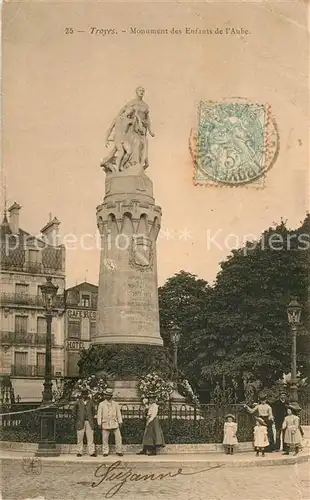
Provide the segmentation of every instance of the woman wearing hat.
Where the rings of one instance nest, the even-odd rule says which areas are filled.
[[[294,455],[297,455],[301,448],[302,444],[302,436],[300,430],[300,420],[296,413],[296,409],[293,405],[289,405],[287,409],[287,415],[284,420],[283,425],[283,429],[285,432],[284,437],[284,441],[287,447],[283,454],[288,455],[290,451],[295,450]]]
[[[142,442],[143,450],[137,454],[152,455],[156,455],[158,449],[165,446],[165,442],[163,433],[158,417],[158,405],[156,404],[156,400],[154,396],[149,396],[149,402],[150,404],[148,409],[147,416],[146,426]]]
[[[234,415],[230,414],[229,414],[225,416],[224,431],[224,435],[223,444],[225,448],[226,454],[230,454],[232,455],[234,451],[234,446],[239,443],[238,442],[236,435],[237,431],[237,423],[234,421],[236,420]]]
[[[261,395],[259,399],[259,404],[251,408],[246,405],[244,406],[248,412],[252,414],[257,412],[257,416],[263,420],[267,427],[268,433],[268,437],[269,445],[266,451],[270,451],[270,452],[274,450],[274,446],[273,423],[274,420],[271,406],[267,402],[267,398],[265,395]]]

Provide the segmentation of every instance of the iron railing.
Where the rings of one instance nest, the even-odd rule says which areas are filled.
[[[31,274],[45,274],[43,275],[52,274],[62,276],[64,275],[64,271],[61,265],[53,267],[47,267],[42,264],[28,263],[28,264],[21,262],[22,263],[13,262],[8,259],[2,259],[1,266],[2,270],[16,271],[25,272]]]
[[[242,405],[231,405],[223,407],[219,407],[209,404],[196,407],[171,405],[159,411],[159,416],[167,443],[221,443],[223,439],[223,427],[226,413],[234,413],[238,426],[238,442],[251,442],[253,438],[254,417],[250,415],[244,410]],[[2,413],[9,413],[0,417],[0,438],[4,440],[15,440],[35,442],[39,439],[39,423],[40,415],[39,411],[12,414],[9,412],[29,409],[25,405],[21,404],[2,405]],[[137,405],[120,405],[124,424],[122,430],[124,444],[135,444],[140,443],[144,432],[146,411],[144,406]],[[55,403],[56,409],[56,439],[58,443],[76,443],[76,437],[74,413],[71,405],[60,406]],[[305,426],[309,421],[310,406],[303,407],[301,418],[301,424]],[[100,444],[101,434],[100,428],[95,426],[95,442]],[[34,403],[33,408],[38,406]]]
[[[26,346],[31,345],[35,345],[46,346],[46,334],[42,333],[20,332],[8,332],[0,331],[0,345],[24,345]],[[56,345],[55,335],[52,333],[52,346]]]
[[[45,366],[37,365],[11,365],[11,376],[26,377],[44,377],[45,373]],[[51,369],[51,374],[54,375],[54,366],[52,366]]]
[[[42,295],[33,295],[25,293],[10,293],[2,292],[0,295],[0,302],[2,306],[13,305],[21,305],[41,307],[44,308],[44,301]],[[55,299],[55,306],[54,304],[55,309],[64,308],[64,295],[58,295]]]

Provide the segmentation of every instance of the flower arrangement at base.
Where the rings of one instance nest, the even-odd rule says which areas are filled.
[[[71,397],[76,400],[80,397],[83,390],[87,390],[91,399],[93,400],[96,405],[104,399],[104,390],[108,387],[107,376],[101,376],[100,378],[95,375],[92,375],[83,379],[79,379],[76,384],[72,392]]]
[[[156,372],[152,372],[139,380],[138,387],[139,392],[142,402],[144,406],[148,406],[150,397],[154,398],[156,403],[160,405],[166,405],[170,399],[173,389],[170,383],[165,380],[159,376]]]
[[[199,406],[200,402],[197,395],[194,392],[188,380],[184,378],[178,385],[179,390],[182,395],[187,399],[189,404],[193,404],[195,406]]]

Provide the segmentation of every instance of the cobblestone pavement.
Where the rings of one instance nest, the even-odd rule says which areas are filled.
[[[9,460],[3,459],[2,464],[2,500],[23,500],[27,499],[48,500],[93,500],[111,498],[118,500],[219,500],[310,500],[309,463],[258,467],[232,467],[226,466],[206,471],[207,464],[186,465],[183,470],[184,475],[176,475],[179,466],[172,464],[136,464],[121,463],[114,473],[122,473],[122,476],[112,478],[112,469],[104,479],[106,472],[102,466],[95,478],[94,474],[99,464],[91,464],[41,462],[40,468],[27,468],[22,460]],[[132,473],[143,475],[152,474],[156,477],[159,473],[171,475],[161,479],[147,480],[128,474],[130,468]],[[124,475],[127,471],[127,480],[124,482]],[[99,486],[92,487],[93,482]],[[107,481],[108,476],[112,479]]]

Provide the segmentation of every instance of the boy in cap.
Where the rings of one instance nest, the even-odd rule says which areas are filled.
[[[77,435],[77,456],[81,458],[83,451],[83,443],[84,435],[86,432],[87,443],[89,455],[92,457],[96,457],[94,442],[95,410],[94,405],[92,401],[89,397],[88,391],[84,389],[81,392],[81,396],[77,402],[74,409],[75,415]]]
[[[114,433],[116,449],[116,454],[119,456],[123,456],[122,449],[122,438],[120,430],[120,426],[123,424],[120,408],[117,402],[112,399],[113,395],[113,391],[111,388],[107,388],[104,393],[105,400],[100,403],[98,407],[97,418],[98,424],[102,430],[102,452],[104,457],[108,456],[109,452],[109,440],[110,432]]]

